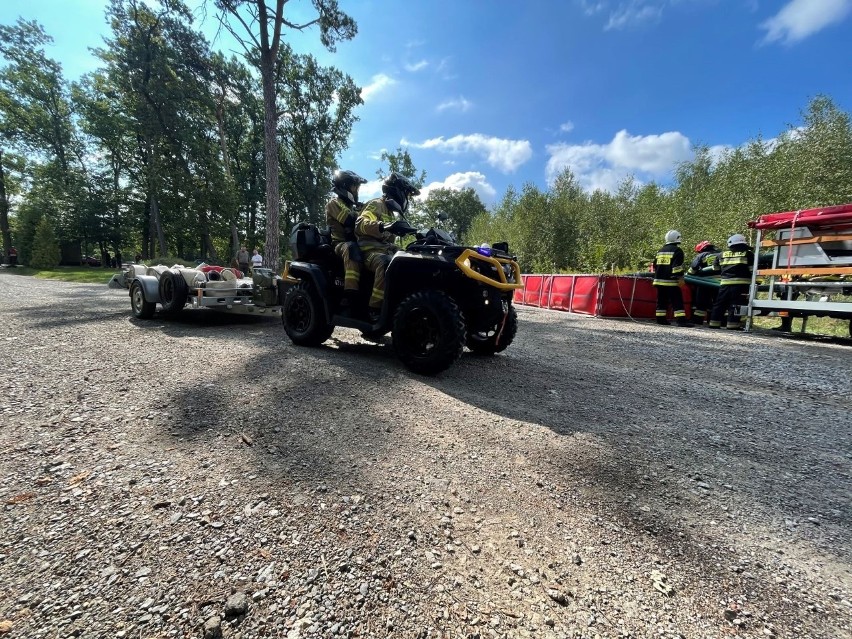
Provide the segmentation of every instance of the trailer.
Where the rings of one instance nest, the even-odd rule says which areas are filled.
[[[193,268],[176,265],[169,267],[161,265],[128,264],[124,266],[121,273],[114,275],[108,284],[110,288],[122,288],[128,290],[133,315],[139,319],[151,319],[159,306],[161,314],[173,317],[185,308],[196,309],[202,308],[225,313],[265,316],[281,316],[279,289],[282,279],[270,269],[256,268],[250,278],[237,269],[203,264]]]
[[[815,316],[849,320],[852,336],[852,204],[769,214],[747,223],[757,231],[756,246],[771,251],[772,261],[770,268],[760,268],[756,251],[748,304],[745,310],[747,331],[751,326],[754,316],[783,314],[803,319],[803,332],[808,317]],[[763,280],[763,286],[758,286],[759,278]]]

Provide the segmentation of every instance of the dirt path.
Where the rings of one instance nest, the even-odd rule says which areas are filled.
[[[11,622],[10,637],[747,637],[852,638],[852,346],[606,320],[521,308],[519,337],[505,354],[483,360],[466,353],[458,365],[438,378],[416,377],[401,366],[389,345],[371,345],[345,329],[319,350],[293,347],[277,321],[189,311],[176,321],[131,319],[126,294],[104,287],[47,282],[0,272],[0,357],[7,367],[0,381],[0,623]]]

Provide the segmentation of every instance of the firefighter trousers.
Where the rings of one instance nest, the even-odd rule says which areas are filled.
[[[352,250],[353,242],[338,242],[334,247],[334,251],[336,255],[342,259],[344,268],[344,290],[348,292],[357,292],[359,288],[361,264],[355,259],[353,259]]]
[[[671,306],[675,319],[685,318],[684,306],[682,292],[679,285],[670,286],[662,285],[656,285],[657,293],[657,303],[655,316],[659,319],[666,318],[669,306]]]
[[[737,330],[741,327],[738,307],[747,303],[748,298],[749,284],[734,284],[732,285],[722,285],[719,289],[717,297],[712,310],[709,325],[710,327],[717,328],[721,327],[723,321],[727,314],[727,329]]]
[[[714,305],[717,292],[716,288],[712,286],[695,285],[692,305],[693,311],[693,320],[700,324],[707,319],[711,312]]]
[[[391,259],[391,255],[379,252],[371,252],[365,255],[364,264],[368,269],[374,273],[374,282],[372,291],[368,306],[372,309],[376,310],[381,309],[383,303],[385,286],[385,272]]]

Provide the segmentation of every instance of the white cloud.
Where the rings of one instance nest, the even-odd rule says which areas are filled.
[[[380,178],[369,180],[364,184],[361,185],[359,191],[359,199],[362,203],[381,195],[381,187],[384,180]]]
[[[576,145],[562,143],[546,146],[549,157],[546,167],[546,179],[551,183],[566,167],[572,171],[583,186],[591,190],[599,189],[612,191],[623,178],[631,174],[645,175],[652,178],[665,176],[680,162],[690,159],[692,155],[689,138],[678,132],[668,132],[658,135],[632,136],[625,130],[621,130],[606,144],[585,143]]]
[[[575,127],[574,123],[570,121],[566,121],[566,122],[560,125],[559,130],[562,132],[568,133],[568,132],[572,131]]]
[[[608,22],[604,27],[605,31],[617,29],[622,29],[635,26],[642,23],[659,20],[662,16],[663,6],[655,3],[650,4],[646,3],[641,0],[634,0],[627,3],[623,3],[610,13]]]
[[[472,188],[479,196],[484,203],[493,203],[496,199],[496,189],[490,184],[489,184],[485,175],[479,172],[472,171],[451,174],[441,182],[432,182],[422,188],[419,198],[424,199],[429,196],[429,192],[438,189],[447,189],[459,191],[465,188]]]
[[[410,72],[416,72],[424,69],[428,66],[428,62],[425,60],[421,60],[415,63],[406,64],[405,69]]]
[[[438,105],[435,109],[439,112],[447,110],[457,110],[463,112],[467,112],[473,104],[462,96],[457,99],[450,99]]]
[[[852,10],[852,0],[790,0],[778,13],[758,26],[766,31],[762,43],[781,42],[788,45],[798,42],[832,24],[840,22],[849,15]]]
[[[365,102],[374,97],[378,94],[396,83],[396,80],[385,74],[377,74],[372,77],[371,83],[361,88],[361,97]]]
[[[481,134],[472,134],[468,135],[457,135],[448,139],[441,137],[433,138],[420,143],[414,143],[402,140],[401,145],[424,149],[432,149],[453,154],[468,152],[476,153],[483,157],[492,166],[505,173],[513,172],[532,157],[532,148],[529,140],[512,140],[486,136]]]

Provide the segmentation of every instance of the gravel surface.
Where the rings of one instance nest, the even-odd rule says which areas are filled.
[[[505,353],[489,359],[466,354],[458,364],[436,379],[412,375],[396,360],[389,342],[377,346],[344,329],[318,350],[293,347],[276,319],[221,316],[206,310],[186,312],[177,320],[133,320],[126,293],[101,286],[51,282],[0,272],[0,506],[0,636],[19,637],[633,637],[732,637],[849,638],[852,629],[852,346],[607,320],[520,307],[518,339]]]

